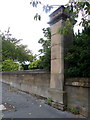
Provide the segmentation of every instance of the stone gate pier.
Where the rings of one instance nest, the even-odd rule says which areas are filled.
[[[68,35],[65,34],[61,34],[58,32],[59,28],[60,28],[65,26],[65,22],[68,18],[69,20],[69,16],[65,11],[65,7],[63,6],[61,6],[50,15],[50,21],[49,23],[51,27],[51,73],[47,71],[43,70],[38,70],[18,71],[4,71],[0,72],[0,86],[2,86],[1,84],[2,82],[10,85],[11,86],[16,88],[27,93],[29,93],[33,95],[40,96],[46,98],[50,97],[53,100],[52,105],[53,106],[58,108],[62,110],[67,106],[67,108],[72,109],[78,110],[80,114],[86,116],[90,118],[90,77],[81,77],[65,78],[64,73],[65,68],[67,64],[64,61],[64,56],[67,52],[68,51],[68,47],[72,44],[72,34],[68,34]],[[1,88],[0,91],[2,93],[2,87],[0,87]],[[2,103],[2,100],[0,100],[0,103]],[[1,95],[0,97],[2,97],[2,94]]]
[[[67,95],[66,96],[66,91],[64,89],[64,70],[65,66],[64,61],[64,56],[67,51],[68,47],[72,44],[72,35],[68,34],[70,35],[61,34],[57,31],[59,31],[59,28],[64,27],[65,23],[66,20],[69,19],[69,15],[66,13],[65,12],[65,8],[66,7],[62,6],[60,7],[50,15],[50,21],[49,23],[51,27],[51,78],[50,83],[49,96],[54,100],[55,104],[59,108],[63,110],[65,107],[67,103],[66,97]]]

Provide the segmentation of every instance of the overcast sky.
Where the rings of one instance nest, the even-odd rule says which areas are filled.
[[[48,27],[48,26],[47,22],[49,21],[49,17],[48,17],[50,13],[48,14],[43,13],[41,9],[39,8],[38,10],[29,5],[30,1],[31,0],[0,0],[0,29],[2,32],[8,29],[9,26],[10,28],[10,32],[15,38],[19,39],[23,39],[22,42],[22,44],[28,45],[28,48],[33,51],[34,54],[38,54],[38,50],[39,50],[41,46],[38,43],[39,38],[43,37],[42,28],[44,28]],[[42,0],[43,3],[47,3],[53,5],[58,5],[56,4],[62,5],[66,4],[70,0]],[[34,16],[36,12],[40,12],[42,16],[42,20],[37,22],[33,19],[33,15]]]

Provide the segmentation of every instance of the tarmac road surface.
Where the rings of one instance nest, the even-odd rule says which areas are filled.
[[[3,118],[78,118],[82,116],[78,115],[75,115],[69,112],[65,111],[58,110],[46,104],[45,105],[45,101],[41,99],[38,99],[30,94],[28,94],[17,89],[9,86],[9,85],[3,83],[2,86],[2,102],[3,104],[6,108],[6,110],[3,110],[2,114]]]

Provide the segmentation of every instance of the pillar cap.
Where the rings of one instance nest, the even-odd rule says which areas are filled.
[[[48,24],[52,25],[59,21],[60,19],[67,20],[65,19],[69,18],[69,16],[65,11],[65,7],[62,5],[52,13],[49,15],[50,19],[50,23],[49,21]]]
[[[51,17],[57,13],[59,11],[65,12],[64,11],[65,7],[62,5],[52,13],[48,16]]]

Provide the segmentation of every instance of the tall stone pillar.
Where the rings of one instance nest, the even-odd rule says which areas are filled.
[[[69,39],[68,35],[65,35],[61,34],[58,32],[59,28],[64,26],[65,21],[68,17],[68,16],[64,11],[64,6],[62,6],[60,7],[50,15],[50,21],[49,23],[51,27],[51,78],[50,82],[49,97],[51,97],[57,105],[59,108],[63,110],[66,104],[66,92],[64,90],[64,55],[67,50],[68,46],[73,42],[70,41],[73,41]]]

